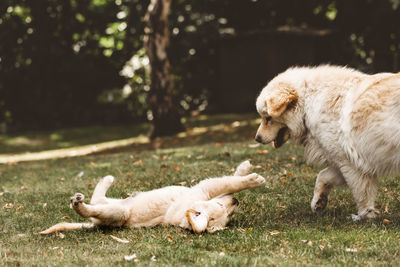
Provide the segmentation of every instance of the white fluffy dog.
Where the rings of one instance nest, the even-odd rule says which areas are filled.
[[[265,183],[265,179],[256,173],[249,174],[253,168],[248,160],[238,166],[233,176],[207,179],[190,188],[182,186],[172,186],[145,192],[141,192],[125,199],[110,199],[104,195],[115,179],[111,176],[106,176],[97,184],[89,205],[83,203],[84,197],[81,193],[76,193],[71,199],[71,207],[81,216],[85,218],[91,218],[92,223],[59,223],[40,233],[49,234],[58,231],[72,230],[84,228],[90,228],[100,225],[120,227],[152,227],[158,225],[173,225],[192,230],[197,233],[201,233],[209,229],[216,230],[224,228],[227,224],[231,216],[237,210],[238,200],[231,195],[242,190],[256,188]]]
[[[256,105],[258,111],[263,119],[256,136],[257,141],[263,143],[274,142],[275,147],[279,147],[290,138],[305,146],[305,156],[308,162],[312,162],[327,166],[318,174],[311,206],[313,211],[323,210],[326,206],[331,188],[336,185],[347,184],[351,190],[358,207],[358,218],[372,218],[376,216],[374,204],[377,191],[377,176],[394,174],[400,170],[400,74],[384,73],[369,75],[349,68],[325,65],[317,67],[299,67],[291,68],[275,77],[262,91],[257,100]]]

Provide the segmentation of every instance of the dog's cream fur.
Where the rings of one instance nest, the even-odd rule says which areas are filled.
[[[141,192],[125,199],[114,199],[106,198],[106,192],[115,179],[111,176],[106,176],[97,184],[89,205],[83,202],[84,196],[78,192],[71,199],[71,207],[80,215],[85,218],[91,218],[92,223],[59,223],[40,233],[49,234],[58,231],[72,230],[84,228],[89,228],[99,225],[122,227],[150,227],[158,225],[173,225],[192,230],[197,233],[203,232],[210,228],[215,230],[225,228],[232,214],[237,210],[238,201],[231,195],[242,190],[256,188],[265,183],[265,179],[256,173],[249,174],[253,168],[248,160],[238,166],[234,175],[217,178],[207,179],[190,188],[182,186],[172,186],[145,192]]]
[[[262,91],[256,102],[256,107],[263,120],[258,130],[256,140],[262,143],[273,142],[277,148],[290,138],[305,146],[305,156],[308,161],[329,166],[320,172],[317,178],[311,207],[313,211],[321,210],[326,207],[330,190],[335,185],[347,184],[350,188],[358,208],[358,217],[363,218],[372,218],[376,216],[374,205],[377,189],[377,176],[393,174],[400,171],[400,74],[384,73],[369,75],[349,68],[325,65],[317,67],[297,67],[291,68],[275,77]]]

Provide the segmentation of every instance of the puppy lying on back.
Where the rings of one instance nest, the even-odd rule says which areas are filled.
[[[70,223],[64,222],[54,225],[39,234],[49,234],[54,232],[90,228],[95,226],[134,227],[152,227],[158,225],[172,225],[192,230],[196,233],[202,233],[208,229],[221,229],[226,226],[231,216],[237,210],[238,200],[231,194],[247,189],[258,188],[266,182],[263,177],[255,173],[250,173],[253,167],[248,160],[238,166],[233,176],[207,179],[190,188],[182,186],[170,186],[136,194],[125,199],[112,199],[105,196],[106,192],[115,179],[111,176],[106,176],[96,186],[89,205],[83,202],[84,198],[83,194],[77,192],[71,199],[71,207],[82,217],[91,219],[93,223]]]

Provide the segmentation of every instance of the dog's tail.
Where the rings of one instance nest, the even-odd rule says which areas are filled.
[[[94,227],[94,224],[92,223],[75,223],[61,222],[41,232],[40,233],[40,234],[45,235],[60,231],[67,231],[81,229],[89,229]]]

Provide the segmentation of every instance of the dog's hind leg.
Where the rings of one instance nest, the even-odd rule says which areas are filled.
[[[71,199],[71,207],[81,216],[85,218],[92,218],[96,219],[96,225],[123,226],[129,217],[130,210],[126,205],[122,205],[125,200],[116,200],[109,204],[102,204],[88,205],[83,203],[84,195],[80,193],[76,193]]]
[[[311,207],[312,211],[316,212],[317,211],[321,211],[326,208],[328,201],[328,197],[333,186],[336,186],[345,184],[344,178],[341,172],[337,168],[329,167],[324,169],[318,174],[315,185],[314,191],[314,195],[311,203]]]
[[[250,189],[259,187],[265,183],[265,179],[261,176],[255,173],[244,176],[228,176],[220,178],[213,178],[204,180],[194,187],[200,188],[203,192],[207,194],[208,198],[211,199],[215,197],[223,195],[232,194],[246,189]]]
[[[358,171],[351,168],[346,167],[341,169],[346,182],[351,190],[356,203],[358,208],[358,215],[353,217],[354,220],[369,218],[375,218],[379,212],[375,210],[375,200],[378,188],[377,177],[373,176],[374,175],[363,174]]]
[[[91,199],[90,204],[105,204],[107,203],[105,194],[114,181],[114,177],[110,175],[108,175],[100,180],[99,182],[96,186]]]

